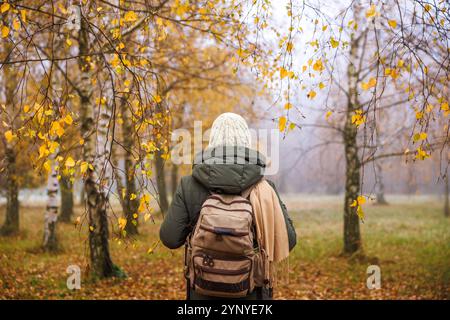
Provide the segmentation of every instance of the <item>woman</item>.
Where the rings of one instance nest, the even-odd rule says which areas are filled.
[[[261,181],[267,181],[276,203],[272,204],[275,211],[279,211],[279,220],[283,230],[272,232],[272,238],[266,237],[267,251],[272,253],[273,262],[284,260],[296,244],[296,233],[285,206],[280,199],[273,183],[263,179],[265,165],[262,155],[256,151],[250,149],[251,137],[246,121],[239,115],[232,113],[223,113],[214,121],[211,131],[208,148],[196,156],[193,167],[192,175],[183,177],[176,191],[168,212],[160,229],[160,237],[163,244],[170,249],[176,249],[185,244],[187,238],[194,228],[203,204],[211,193],[228,194],[238,195],[257,186],[262,185]],[[245,299],[258,299],[271,298],[272,294],[271,288],[264,288],[258,287]],[[260,199],[264,197],[269,197],[267,192],[258,193],[256,189],[250,193],[249,199],[254,209],[258,207],[261,200],[270,203],[269,199]],[[212,297],[198,294],[188,286],[187,293],[189,299],[212,299]],[[286,234],[284,243],[278,243],[279,250],[284,252],[277,258],[277,242],[273,239],[284,239],[277,232]],[[269,214],[261,209],[259,222],[263,224],[265,216]],[[262,231],[261,239],[266,235]],[[272,225],[265,228],[270,229]],[[276,218],[269,221],[276,221]]]

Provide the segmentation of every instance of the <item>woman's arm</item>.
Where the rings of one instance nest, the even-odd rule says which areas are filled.
[[[178,186],[168,211],[160,228],[160,238],[163,244],[167,247],[171,249],[175,249],[180,247],[184,244],[187,237],[190,231],[189,226],[189,215],[184,199],[182,181]]]

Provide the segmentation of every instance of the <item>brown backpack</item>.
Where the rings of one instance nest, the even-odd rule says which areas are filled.
[[[231,298],[245,297],[253,291],[256,286],[262,286],[264,282],[263,265],[259,248],[254,247],[254,227],[252,206],[249,200],[240,195],[211,194],[202,206],[196,226],[187,241],[185,262],[186,270],[185,274],[189,280],[192,289],[199,294],[218,297]]]

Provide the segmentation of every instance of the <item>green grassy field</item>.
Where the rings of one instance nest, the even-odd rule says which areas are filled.
[[[450,299],[450,219],[443,217],[441,204],[431,199],[418,201],[396,201],[388,206],[366,206],[366,222],[362,226],[364,252],[368,259],[348,259],[340,256],[342,245],[342,205],[337,201],[326,199],[322,201],[315,201],[290,213],[297,228],[298,244],[289,260],[289,277],[281,280],[276,290],[276,298],[283,299]],[[66,268],[75,263],[85,271],[87,267],[86,229],[69,224],[60,224],[57,231],[63,250],[57,254],[42,253],[39,249],[42,237],[44,207],[21,207],[21,232],[19,236],[10,238],[0,238],[0,299],[182,299],[185,295],[184,282],[182,272],[183,249],[171,251],[158,245],[151,253],[147,252],[157,243],[160,220],[153,224],[149,221],[140,225],[140,235],[132,242],[111,241],[111,250],[114,262],[127,272],[128,279],[111,279],[94,282],[89,281],[87,275],[83,273],[81,290],[71,291],[66,288]],[[381,290],[366,289],[367,268],[372,263],[381,267]],[[4,206],[0,210],[0,222],[4,221]],[[77,207],[77,215],[81,214],[83,208]]]

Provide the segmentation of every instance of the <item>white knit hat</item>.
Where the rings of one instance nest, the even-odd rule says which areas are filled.
[[[247,124],[244,118],[237,114],[228,112],[224,113],[217,117],[213,123],[210,134],[209,143],[209,147],[212,148],[219,146],[235,146],[250,147],[251,143],[251,135]]]

